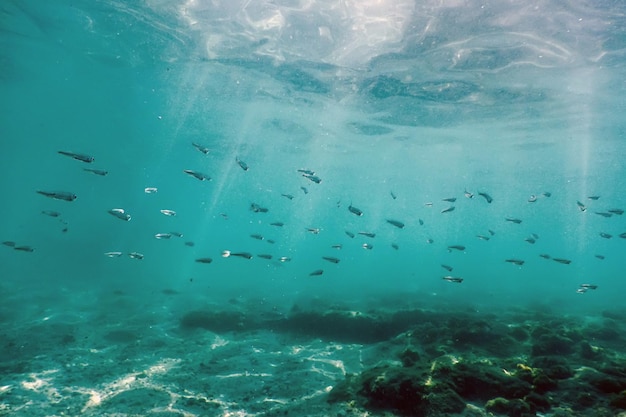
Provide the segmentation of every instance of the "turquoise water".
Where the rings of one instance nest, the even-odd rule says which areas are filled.
[[[0,6],[0,194],[3,198],[0,234],[0,297],[4,298],[3,334],[29,336],[28,322],[80,310],[73,327],[113,309],[116,323],[123,326],[124,306],[162,313],[174,328],[186,312],[201,308],[228,309],[234,300],[252,300],[276,311],[288,312],[294,304],[321,302],[365,310],[383,304],[447,311],[453,308],[487,311],[525,309],[598,317],[603,311],[623,308],[626,237],[626,177],[624,129],[624,8],[617,2],[545,2],[535,8],[518,5],[485,5],[473,2],[443,6],[435,2],[385,2],[349,4],[326,2],[122,2],[9,1]],[[78,197],[71,203],[37,194],[41,191],[69,191]],[[96,159],[88,164],[57,152],[83,153]],[[124,222],[106,211],[122,207],[132,218]],[[252,259],[221,256],[226,251],[251,253]],[[201,182],[183,170],[203,172],[212,178]],[[313,170],[321,183],[308,180],[298,169]],[[173,232],[184,235],[156,240],[155,234]],[[250,210],[252,202],[268,209],[266,214]],[[441,278],[449,275],[464,280],[458,284]],[[388,223],[388,218],[403,222],[403,229]],[[352,205],[364,213],[358,217],[347,208]],[[141,260],[128,257],[133,251],[145,255]],[[176,216],[163,216],[162,209],[175,210]],[[494,200],[489,204],[479,193],[488,193]],[[210,149],[202,154],[192,142]],[[129,298],[117,304],[115,293]],[[106,170],[104,176],[83,169]],[[584,292],[581,283],[597,286]],[[26,244],[33,252],[14,249]],[[357,232],[376,233],[371,239]],[[336,256],[338,264],[322,259]],[[103,254],[120,251],[119,258]]]

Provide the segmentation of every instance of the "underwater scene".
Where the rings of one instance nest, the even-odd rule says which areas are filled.
[[[4,0],[0,5],[0,308],[0,416],[117,416],[185,417],[362,416],[469,416],[626,417],[626,3],[602,0],[484,2],[476,0],[231,0]]]

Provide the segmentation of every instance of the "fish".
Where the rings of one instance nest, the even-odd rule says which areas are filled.
[[[540,254],[539,256],[545,259],[551,259],[551,256],[547,254]]]
[[[585,212],[587,208],[586,207],[582,202],[578,201],[577,200],[577,205],[580,211]]]
[[[532,203],[536,202],[538,198],[537,197],[536,195],[531,195],[528,199],[527,201],[530,203]]]
[[[17,244],[13,241],[3,241],[2,244],[9,247],[15,247],[16,245]]]
[[[617,209],[616,208],[612,209],[606,210],[610,213],[618,215],[622,215],[624,212],[625,211],[621,209]]]
[[[308,179],[313,182],[318,184],[321,183],[322,179],[319,177],[315,175],[302,174],[302,176]]]
[[[108,171],[104,170],[97,169],[83,168],[84,171],[92,173],[99,176],[104,176],[108,175]]]
[[[467,198],[472,199],[474,196],[474,194],[466,190],[464,192],[464,196]]]
[[[284,223],[282,222],[273,222],[269,224],[272,226],[279,227],[283,227],[284,225]]]
[[[348,207],[348,210],[352,213],[358,216],[362,216],[363,214],[362,210],[358,209],[359,208],[352,206],[351,203]]]
[[[30,246],[26,245],[21,245],[19,246],[13,246],[13,249],[18,251],[27,252],[34,252],[35,249]]]
[[[95,159],[95,158],[89,155],[70,152],[64,151],[58,151],[58,153],[72,158],[86,163],[92,163]]]
[[[355,237],[355,234],[349,231],[345,231],[345,233],[348,237],[353,238]],[[626,236],[626,233],[625,234]]]
[[[525,239],[523,239],[527,242],[531,244],[537,243],[536,242],[535,238],[529,237]]]
[[[306,230],[311,233],[314,234],[318,234],[320,233],[320,229],[318,228],[313,228],[305,227],[305,231]]]
[[[622,233],[618,236],[621,238],[626,238],[626,231],[625,233]]]
[[[489,229],[488,232],[492,237],[493,235],[494,237],[495,233],[493,230]]]
[[[300,188],[303,192],[304,194],[308,194],[308,189],[306,187],[302,186]]]
[[[259,205],[255,203],[251,203],[250,208],[250,210],[256,213],[267,213],[269,210],[266,208],[262,207]]]
[[[142,260],[144,257],[144,255],[140,253],[136,252],[132,252],[128,254],[129,257],[133,259]]]
[[[531,237],[535,239],[536,240],[540,239],[539,238],[539,236],[535,233],[531,233]]]
[[[282,196],[289,199],[289,200],[293,200],[294,196],[290,194],[281,194],[281,196]]]
[[[335,244],[331,245],[331,248],[339,250],[342,249],[342,244]]]
[[[393,200],[394,198],[394,201],[397,197],[393,191],[390,191],[390,194]]]
[[[358,232],[359,235],[362,235],[371,238],[375,238],[376,234],[371,232]]]
[[[195,262],[199,263],[208,264],[212,262],[213,261],[212,258],[208,257],[201,257],[203,258],[199,258],[195,259]]]
[[[517,224],[523,223],[521,219],[514,218],[510,218],[508,217],[504,219],[509,222],[511,222]]]
[[[49,210],[45,210],[41,212],[43,214],[51,217],[55,217],[56,218],[61,216],[61,213],[54,211]]]
[[[314,174],[315,176],[315,172],[311,170],[307,169],[299,169],[296,171],[302,174],[307,175],[313,176]]]
[[[206,154],[210,153],[210,149],[209,148],[197,143],[193,142],[192,141],[192,146],[198,150],[200,152],[206,155]]]
[[[506,259],[505,262],[511,263],[518,266],[522,266],[525,262],[524,260],[516,259],[517,258],[514,258],[510,259]]]
[[[450,253],[452,249],[460,251],[464,251],[466,248],[465,246],[461,245],[451,245],[447,247],[447,248]]]
[[[598,259],[603,260],[605,259],[605,256],[604,255],[597,254],[594,256]]]
[[[258,240],[264,240],[264,237],[262,235],[258,234],[251,234],[250,237]]]
[[[586,288],[578,288],[576,291],[577,293],[582,294],[586,293],[589,290]]]
[[[445,276],[441,279],[454,283],[461,283],[463,282],[463,278],[450,276]]]
[[[321,258],[329,262],[334,263],[336,264],[340,262],[340,259],[335,257],[325,256],[324,256]]]
[[[373,249],[373,245],[372,245],[368,243],[364,243],[363,245],[362,243],[362,247],[365,249],[369,250]]]
[[[552,195],[551,192],[543,192],[542,195],[549,198]]]
[[[283,256],[279,258],[279,261],[283,263],[286,262],[290,262],[291,260],[291,258],[289,257]]]
[[[599,196],[588,196],[590,197],[586,197],[590,200],[592,200],[596,201],[601,197]]]
[[[493,199],[488,193],[484,192],[478,192],[478,195],[484,198],[487,202],[488,203],[492,203]]]
[[[186,246],[190,247],[194,247],[195,245],[196,244],[192,241],[187,241],[183,244]]]
[[[256,255],[260,258],[270,260],[272,259],[272,255],[270,254],[258,254],[260,255]]]
[[[560,258],[551,258],[555,261],[562,264],[570,264],[572,261],[568,259]]]
[[[453,203],[458,199],[455,197],[451,197],[449,198],[443,198],[442,201]]]
[[[418,219],[418,222],[421,227],[422,225],[423,227],[424,223],[423,219],[419,218],[421,219]]]
[[[158,192],[158,188],[154,187],[147,187],[143,189],[146,194],[153,194]]]
[[[243,169],[241,170],[248,171],[249,168],[247,164],[243,161],[237,157],[236,156],[236,161],[238,165]]]
[[[119,219],[126,221],[130,221],[131,220],[131,216],[129,214],[125,213],[124,209],[119,208],[116,208],[108,210],[108,213]]]
[[[232,256],[245,258],[246,259],[250,259],[253,257],[251,253],[245,252],[232,252],[228,250],[224,250],[222,253],[222,257],[227,258]]]
[[[38,190],[36,192],[47,197],[59,200],[67,201],[69,202],[73,201],[77,198],[76,194],[70,192],[62,191],[44,191]]]
[[[612,216],[612,213],[606,212],[594,212],[594,213],[603,217],[608,218]]]
[[[181,238],[183,237],[183,234],[179,232],[169,232],[171,235],[176,237]]]
[[[441,264],[441,267],[445,269],[449,272],[451,272],[453,269],[453,267],[443,264]]]
[[[612,235],[607,233],[601,232],[598,234],[603,238],[607,239],[611,239],[612,237]]]
[[[386,219],[386,222],[396,227],[401,229],[405,227],[405,224],[402,222],[397,220],[391,219]]]
[[[267,239],[266,242],[269,244],[274,244],[275,242],[275,241],[271,239]]]
[[[173,236],[169,233],[159,233],[154,235],[155,238],[160,240],[165,239],[169,239]]]
[[[490,240],[490,237],[482,235],[477,235],[475,236],[481,240],[487,241]]]
[[[426,202],[428,203],[424,203],[424,206],[428,207],[432,207],[433,205],[433,203],[431,202]]]
[[[111,252],[105,252],[104,255],[105,256],[110,258],[119,257],[124,253],[117,251],[113,251]]]
[[[399,245],[395,243],[392,243],[391,246],[394,250],[398,250],[399,249]]]
[[[191,170],[185,169],[187,170],[183,170],[183,172],[201,181],[210,181],[211,177],[203,173],[197,171]]]
[[[441,213],[447,213],[451,212],[455,210],[455,206],[451,206],[449,207],[442,210],[441,209]]]
[[[311,271],[313,272],[309,273],[309,276],[318,276],[322,275],[324,271],[321,269],[317,269],[319,270]]]
[[[426,243],[430,244],[434,243],[434,240],[431,238],[427,238],[426,241]]]
[[[220,213],[220,215],[223,219],[228,220],[228,214],[224,213]]]
[[[172,210],[165,209],[161,209],[160,212],[164,215],[169,216],[171,217],[176,216],[176,212]]]
[[[588,289],[595,290],[599,287],[597,285],[593,284],[581,284],[580,287],[583,288]]]

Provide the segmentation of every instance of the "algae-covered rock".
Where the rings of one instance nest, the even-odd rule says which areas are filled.
[[[493,413],[505,415],[511,417],[528,417],[535,416],[535,412],[531,412],[530,406],[524,401],[520,399],[514,399],[510,400],[498,397],[487,402],[485,406],[486,410]]]
[[[365,403],[369,408],[393,411],[403,415],[408,415],[417,417],[426,415],[427,408],[426,391],[420,380],[421,378],[413,372],[407,371],[406,368],[397,368],[384,366],[371,369],[363,373],[361,381],[361,387],[359,394],[365,398]]]
[[[546,356],[555,355],[560,356],[573,354],[575,350],[575,345],[573,340],[568,338],[553,334],[541,335],[533,344],[532,351],[532,356]]]
[[[611,399],[610,402],[611,407],[619,409],[626,410],[626,390],[622,391]]]
[[[486,400],[497,397],[501,397],[509,399],[514,398],[522,398],[531,392],[531,385],[527,382],[510,375],[506,375],[500,368],[482,363],[472,363],[460,362],[449,370],[447,375],[438,375],[442,380],[446,380],[449,385],[453,387],[458,394],[462,397],[469,400]]]

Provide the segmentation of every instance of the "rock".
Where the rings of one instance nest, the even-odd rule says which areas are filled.
[[[509,400],[504,398],[498,397],[487,402],[485,406],[487,411],[512,417],[528,417],[535,416],[535,412],[531,412],[530,406],[520,399],[515,399]]]
[[[617,409],[626,410],[626,390],[622,391],[618,394],[614,396],[613,397],[610,401],[610,406]]]

